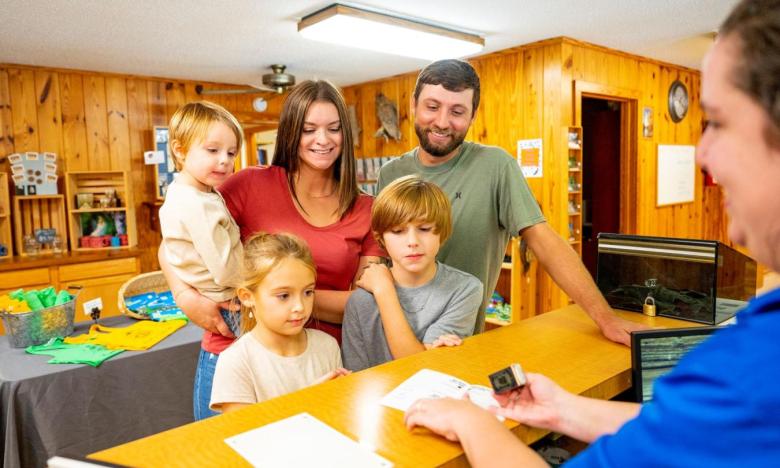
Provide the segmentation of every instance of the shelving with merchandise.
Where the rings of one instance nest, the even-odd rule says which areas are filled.
[[[137,234],[133,198],[128,173],[124,171],[79,171],[66,173],[66,192],[68,211],[70,245],[73,251],[92,251],[96,249],[129,248],[137,244]]]
[[[566,145],[568,153],[568,182],[567,186],[568,196],[568,240],[573,249],[580,255],[582,254],[582,196],[583,166],[582,153],[583,149],[582,136],[582,128],[577,126],[569,126],[564,129]]]
[[[67,232],[67,223],[65,213],[65,204],[63,195],[18,195],[13,197],[14,243],[15,252],[22,257],[32,255],[54,253],[59,253],[67,250],[65,239]],[[42,242],[42,235],[49,240]]]

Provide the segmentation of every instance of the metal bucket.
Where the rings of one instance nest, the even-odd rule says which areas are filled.
[[[55,337],[64,337],[70,335],[74,329],[75,305],[80,288],[75,293],[71,293],[72,299],[68,302],[39,310],[19,313],[9,313],[4,310],[0,310],[0,319],[1,317],[12,348],[25,348],[29,346],[42,344]]]

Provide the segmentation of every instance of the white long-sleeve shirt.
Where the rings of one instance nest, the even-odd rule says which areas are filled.
[[[243,254],[239,229],[229,212],[220,194],[216,191],[204,192],[175,180],[167,189],[165,201],[160,210],[160,220],[165,257],[179,278],[196,289],[203,295],[217,302],[233,299],[240,277],[240,270]]]

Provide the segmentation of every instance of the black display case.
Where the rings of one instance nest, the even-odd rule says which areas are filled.
[[[601,233],[598,237],[598,248],[597,285],[611,307],[641,312],[648,297],[652,298],[658,315],[713,325],[729,319],[755,295],[757,267],[753,259],[718,241],[709,241]]]

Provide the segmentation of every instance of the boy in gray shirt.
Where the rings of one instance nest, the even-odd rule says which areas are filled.
[[[472,335],[478,311],[482,301],[482,285],[476,277],[435,261],[440,246],[450,235],[452,228],[450,202],[440,187],[417,176],[408,176],[398,179],[384,189],[374,202],[371,220],[373,234],[392,259],[392,268],[376,262],[368,266],[356,284],[360,287],[350,297],[346,305],[342,331],[342,354],[344,366],[349,370],[357,371],[435,347],[460,345],[462,338]]]

